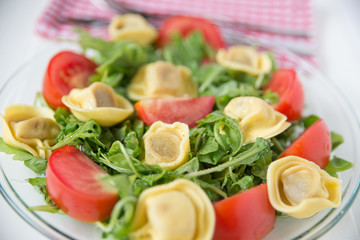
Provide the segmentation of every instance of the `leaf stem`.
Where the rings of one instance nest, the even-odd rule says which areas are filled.
[[[209,189],[214,192],[216,193],[225,199],[226,198],[228,197],[226,193],[225,192],[210,184],[206,182],[199,180],[197,180],[202,188]]]
[[[34,103],[33,101],[33,106],[35,106],[36,107],[38,103],[39,103],[41,107],[46,107],[50,108],[48,104],[46,102],[42,94],[40,93],[42,92],[37,92],[35,96]]]
[[[272,138],[272,141],[274,145],[274,147],[276,147],[279,151],[281,154],[284,150],[284,149],[281,145],[279,141],[275,138]]]
[[[204,91],[212,82],[218,74],[220,74],[223,70],[223,68],[217,67],[219,68],[215,68],[214,72],[213,70],[212,73],[207,78],[201,85],[198,90],[200,93]]]
[[[262,151],[267,148],[265,145],[264,147],[260,147],[252,151],[245,152],[244,154],[238,157],[232,158],[234,157],[230,157],[229,161],[226,162],[215,167],[210,168],[194,172],[189,173],[184,175],[184,177],[188,178],[193,177],[197,177],[209,174],[215,172],[220,172],[224,170],[229,167],[238,165],[239,164],[244,160]]]
[[[137,170],[134,165],[127,152],[126,151],[126,150],[123,144],[119,141],[121,151],[125,157],[125,158],[127,161],[130,167],[136,176],[140,177],[141,175]]]
[[[97,123],[93,120],[89,120],[82,125],[70,135],[66,135],[63,140],[60,141],[51,147],[40,147],[38,146],[39,149],[50,150],[52,151],[56,149],[64,146],[71,143],[77,139],[80,138],[84,139],[87,138],[98,137],[99,134],[94,131],[86,132],[95,128],[91,125],[95,125]],[[96,138],[96,143],[102,147],[105,145]]]
[[[127,174],[133,174],[133,171],[128,169],[119,167],[113,164],[103,155],[100,159],[100,162],[117,171],[120,173]]]
[[[113,210],[114,215],[113,213],[111,216],[109,222],[107,225],[101,222],[96,222],[96,224],[102,231],[106,232],[110,232],[115,226],[117,222],[122,209],[126,207],[127,204],[135,204],[137,200],[136,197],[130,196],[125,198],[124,198],[119,201],[118,202],[115,206]],[[132,207],[132,211],[123,211],[124,213],[124,219],[127,219],[133,216],[133,213],[134,207]]]

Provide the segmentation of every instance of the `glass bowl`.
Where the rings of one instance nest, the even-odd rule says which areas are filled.
[[[295,67],[305,89],[305,104],[304,115],[316,114],[325,120],[330,130],[341,133],[346,142],[338,148],[334,154],[354,163],[354,168],[339,174],[342,184],[342,201],[340,206],[335,209],[325,210],[308,219],[278,218],[274,228],[264,239],[311,239],[319,237],[328,231],[339,221],[349,209],[359,190],[360,176],[360,141],[360,129],[359,120],[353,108],[346,98],[330,80],[313,67],[295,55],[281,48],[265,44],[260,41],[256,42],[242,39],[240,44],[260,45],[262,49],[274,51],[277,57],[288,60],[281,63],[280,67],[290,64]],[[93,224],[78,222],[65,215],[28,211],[28,207],[33,206],[44,205],[45,203],[41,196],[26,180],[36,175],[20,161],[15,161],[8,155],[1,153],[0,158],[0,189],[1,193],[14,210],[33,227],[51,239],[101,239],[101,232]],[[35,98],[36,93],[41,91],[44,72],[51,57],[61,49],[80,51],[77,47],[72,45],[60,45],[59,47],[48,49],[40,53],[17,70],[6,82],[0,91],[0,112],[3,113],[5,107],[11,104],[25,104],[32,105]],[[227,39],[230,42],[239,44],[239,39]]]

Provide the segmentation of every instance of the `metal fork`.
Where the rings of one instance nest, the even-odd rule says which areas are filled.
[[[217,16],[214,15],[210,16],[201,16],[210,20],[217,25],[222,28],[231,28],[236,29],[251,30],[272,33],[281,35],[285,35],[299,37],[311,37],[312,33],[307,32],[303,31],[299,31],[286,29],[281,29],[256,25],[245,23],[234,22],[233,20],[227,17],[223,16]],[[105,2],[113,9],[120,13],[135,13],[143,15],[146,18],[150,20],[163,20],[172,16],[177,15],[187,15],[180,12],[173,12],[170,14],[163,14],[159,15],[144,13],[140,9],[130,8],[124,5],[120,4],[115,0],[102,0]]]
[[[208,18],[222,29],[225,39],[231,39],[238,38],[236,39],[249,38],[244,34],[240,32],[246,30],[251,30],[265,32],[287,36],[307,38],[313,35],[309,32],[295,31],[291,31],[247,24],[236,23],[225,17],[213,16]],[[128,13],[133,13],[140,14],[148,20],[156,25],[166,19],[172,16],[177,15],[181,15],[180,13],[164,14],[160,15],[150,14],[145,13],[135,9],[129,8],[123,5],[118,4],[113,0],[99,0],[103,3],[106,3],[112,9],[121,14]],[[108,25],[109,21],[104,19],[73,17],[68,17],[58,16],[57,20],[62,23],[73,24],[81,26],[95,26],[103,27]],[[288,44],[284,47],[295,53],[302,55],[306,55],[310,56],[313,55],[313,49],[304,48],[291,45]],[[270,45],[274,43],[269,43]]]

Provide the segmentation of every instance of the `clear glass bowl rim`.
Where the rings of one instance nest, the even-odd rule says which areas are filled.
[[[51,239],[74,239],[55,227],[49,225],[44,221],[34,212],[22,209],[27,206],[26,205],[12,188],[7,179],[0,161],[1,176],[9,186],[11,191],[10,195],[0,181],[0,192],[4,198],[20,217],[24,219],[26,222],[45,236]],[[329,77],[326,76],[317,69],[300,57],[281,47],[262,40],[257,39],[243,38],[240,42],[250,45],[264,47],[275,52],[279,52],[300,63],[306,70],[327,79],[330,87],[336,89],[336,91],[343,99],[348,107],[352,112],[354,119],[356,120],[357,126],[360,130],[360,121],[357,112],[344,94]],[[360,174],[355,181],[354,190],[346,203],[338,214],[334,217],[324,226],[316,231],[312,231],[316,226],[322,223],[322,221],[320,221],[310,229],[292,239],[315,239],[320,237],[326,233],[343,218],[344,215],[348,212],[360,190]],[[5,88],[26,66],[30,65],[32,61],[52,49],[46,48],[36,54],[31,58],[20,66],[3,84],[0,89],[0,96],[2,95]],[[228,42],[239,43],[238,39],[234,36],[227,36],[226,40]],[[19,206],[17,202],[13,199],[11,195],[15,196],[17,199],[23,206]],[[334,211],[332,210],[322,218],[324,220]],[[67,46],[66,49],[73,48],[79,51],[79,47]]]

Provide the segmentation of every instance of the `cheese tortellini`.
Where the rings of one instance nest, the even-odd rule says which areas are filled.
[[[270,57],[265,53],[258,53],[255,48],[248,46],[233,46],[226,50],[223,49],[218,51],[216,58],[217,62],[221,65],[227,68],[235,71],[244,72],[253,75],[257,76],[262,74],[266,74],[270,72],[272,68],[272,63]]]
[[[127,40],[136,42],[142,45],[148,45],[152,43],[157,37],[157,30],[150,24],[145,20],[145,18],[138,14],[125,14],[123,15],[117,15],[113,17],[109,25],[108,30],[111,40]]]
[[[130,235],[130,239],[135,240],[145,239],[162,240],[211,240],[213,235],[215,226],[215,213],[210,200],[204,191],[198,185],[188,180],[182,179],[178,179],[170,183],[153,187],[146,190],[140,195],[137,205],[133,225],[133,230]]]
[[[33,107],[25,105],[10,105],[5,110],[4,116],[0,116],[2,118],[3,138],[5,142],[10,145],[24,150],[29,152],[33,155],[47,160],[52,151],[39,148],[40,147],[50,147],[56,143],[56,138],[60,131],[60,128],[53,118],[54,113],[51,109],[43,107]]]
[[[333,208],[339,206],[341,199],[341,180],[338,179],[331,176],[314,163],[305,159],[295,156],[289,156],[277,160],[271,163],[267,172],[267,180],[269,200],[275,209],[296,218],[307,218],[326,208]]]
[[[286,116],[274,110],[268,103],[261,99],[256,97],[238,97],[231,100],[226,106],[224,110],[225,114],[233,118],[237,119],[241,130],[242,130],[244,142],[245,144],[255,142],[257,137],[259,137],[267,139],[275,136],[279,134],[285,130],[290,126],[290,122],[286,122],[287,118]]]
[[[177,122],[170,124],[165,123],[158,121],[153,123],[149,129],[145,134],[143,138],[145,150],[145,163],[152,164],[156,164],[163,168],[175,169],[176,168],[184,163],[188,160],[188,154],[190,151],[189,128],[187,124]]]
[[[197,93],[197,88],[195,84],[191,78],[191,71],[187,68],[183,66],[176,66],[168,62],[160,61],[148,64],[139,69],[139,70],[132,80],[129,86],[128,91],[128,95],[132,100],[136,100],[160,98],[183,97],[196,97]]]
[[[111,87],[103,83],[95,82],[86,88],[80,89],[72,89],[69,95],[63,96],[62,101],[78,119],[85,122],[86,121],[92,119],[102,126],[112,126],[122,121],[132,114],[134,110],[132,104],[125,98],[119,95],[117,95]]]

